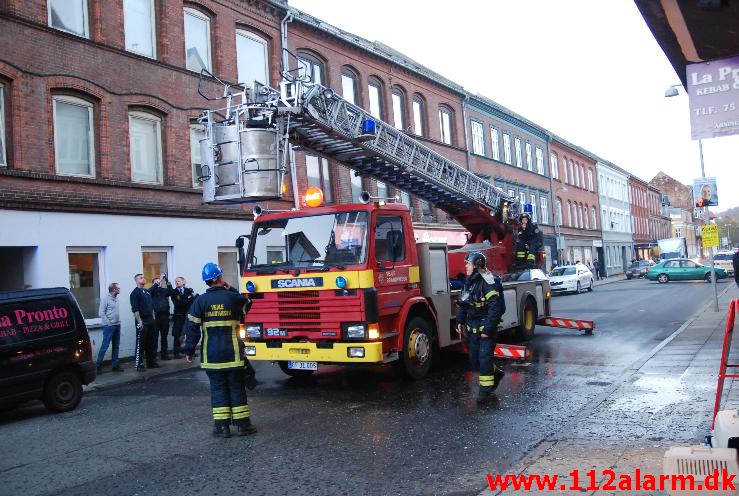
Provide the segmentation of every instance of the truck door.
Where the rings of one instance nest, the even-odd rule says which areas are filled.
[[[409,227],[404,225],[402,215],[381,214],[376,217],[376,224],[374,232],[374,250],[376,266],[376,272],[375,276],[378,293],[379,316],[393,315],[397,313],[408,295],[410,281],[411,255],[407,242],[408,235],[410,237]],[[389,330],[381,328],[381,333]]]

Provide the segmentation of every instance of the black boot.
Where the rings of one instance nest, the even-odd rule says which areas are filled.
[[[231,437],[231,434],[230,429],[228,425],[216,425],[213,429],[212,433],[214,437],[218,437],[227,438]]]
[[[257,432],[257,429],[251,423],[250,419],[246,419],[246,421],[240,422],[236,425],[237,429],[235,436],[246,436]]]
[[[483,404],[485,403],[493,397],[493,395],[492,391],[484,391],[480,390],[477,399],[477,403],[479,404]]]
[[[500,383],[500,382],[505,375],[505,372],[501,369],[496,367],[496,368],[494,372],[494,378],[493,391],[497,389]]]

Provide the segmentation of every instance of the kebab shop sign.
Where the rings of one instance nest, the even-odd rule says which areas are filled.
[[[48,302],[29,302],[26,307],[11,308],[0,315],[0,338],[31,338],[40,337],[48,332],[55,333],[59,331],[66,332],[71,326],[71,319],[70,310],[62,304],[55,304]]]
[[[691,125],[692,139],[706,139],[730,135],[739,134],[739,56],[731,58],[687,65],[687,84],[691,115]]]

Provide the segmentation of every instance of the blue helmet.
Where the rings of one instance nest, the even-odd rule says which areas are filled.
[[[215,279],[223,274],[223,271],[221,267],[215,263],[211,262],[205,264],[202,270],[202,280],[205,282]]]

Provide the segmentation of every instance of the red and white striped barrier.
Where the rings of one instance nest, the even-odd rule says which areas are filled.
[[[584,330],[589,335],[595,328],[595,323],[592,321],[571,319],[552,317],[547,317],[540,322],[541,325],[553,327],[566,328],[580,330]]]
[[[518,360],[522,360],[526,358],[526,347],[524,346],[504,344],[497,344],[493,354],[498,358],[504,358]]]

